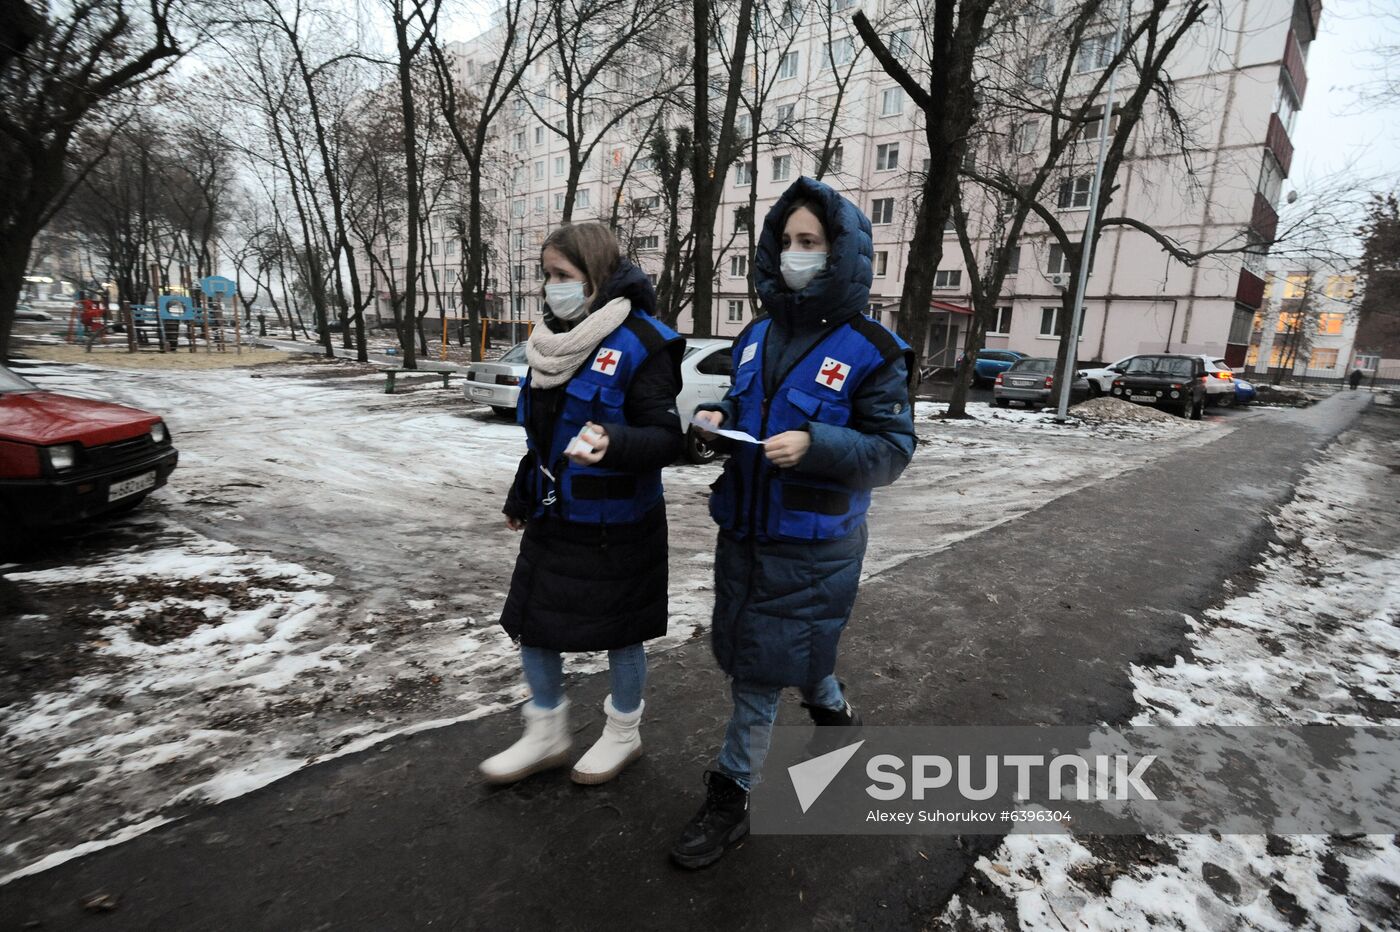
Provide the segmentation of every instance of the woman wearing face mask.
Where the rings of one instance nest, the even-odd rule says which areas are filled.
[[[488,782],[507,783],[568,762],[571,742],[562,683],[562,652],[608,650],[612,691],[604,703],[606,722],[602,736],[574,766],[572,779],[585,785],[609,781],[639,755],[646,662],[643,641],[665,634],[667,623],[667,529],[660,470],[677,458],[685,444],[676,409],[684,340],[651,315],[657,301],[648,276],[620,255],[613,233],[600,223],[581,223],[557,229],[546,238],[541,253],[546,311],[528,340],[529,375],[519,397],[518,418],[526,430],[528,448],[504,507],[508,527],[525,532],[500,623],[519,645],[524,675],[532,695],[523,708],[524,734],[514,745],[479,766]]]
[[[748,831],[748,789],[756,781],[783,687],[797,687],[818,730],[814,745],[835,744],[861,724],[835,675],[837,646],[855,597],[867,539],[865,516],[873,488],[894,482],[910,460],[915,443],[908,385],[913,356],[901,340],[867,316],[873,254],[870,221],[853,205],[822,183],[801,177],[767,214],[756,254],[753,276],[765,312],[735,340],[733,385],[723,402],[698,415],[712,425],[730,427],[765,441],[762,445],[736,443],[711,497],[711,513],[718,526],[712,644],[719,664],[730,677],[733,712],[715,768],[706,773],[707,798],[672,849],[672,860],[686,868],[706,867]]]

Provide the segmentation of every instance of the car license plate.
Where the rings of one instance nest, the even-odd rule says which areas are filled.
[[[1012,379],[1011,381],[1014,386],[1023,387],[1033,384],[1033,380],[1017,379]]]
[[[1143,394],[1132,394],[1130,397],[1132,401],[1139,402],[1154,402],[1158,399],[1155,395]]]
[[[492,393],[492,389],[481,387],[472,387],[470,390],[471,394],[475,396],[490,396]]]
[[[156,483],[156,472],[153,471],[117,482],[112,483],[109,487],[108,501],[112,502],[149,489],[154,487]]]

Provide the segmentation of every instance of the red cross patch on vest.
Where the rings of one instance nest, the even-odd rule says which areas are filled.
[[[850,366],[829,357],[825,357],[816,377],[816,382],[840,392],[850,371]]]
[[[600,348],[592,364],[591,369],[609,376],[614,375],[621,358],[621,352],[613,349],[605,348]]]

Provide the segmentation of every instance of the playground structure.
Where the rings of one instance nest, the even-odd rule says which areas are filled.
[[[528,338],[534,326],[534,321],[499,318],[481,318],[481,346],[483,350],[489,347],[493,340],[505,340],[512,346]],[[448,360],[447,349],[449,341],[449,327],[450,319],[444,315],[442,319],[442,336],[440,358],[444,361]]]
[[[127,312],[128,351],[137,352],[153,348],[162,353],[179,351],[182,335],[190,352],[227,351],[230,333],[236,354],[242,354],[242,344],[236,282],[220,276],[207,276],[199,281],[198,300],[184,295],[159,295],[155,306],[144,304],[132,304]],[[226,304],[230,313],[225,313]]]

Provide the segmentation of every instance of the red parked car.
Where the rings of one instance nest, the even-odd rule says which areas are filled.
[[[150,491],[164,484],[179,460],[168,429],[159,416],[121,405],[83,399],[43,390],[0,365],[0,526],[36,528],[67,524],[104,513],[127,511],[139,504]]]

